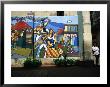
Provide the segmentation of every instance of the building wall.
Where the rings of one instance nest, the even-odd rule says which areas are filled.
[[[93,58],[92,55],[92,40],[91,27],[90,14],[90,12],[88,11],[84,11],[82,12],[83,20],[83,30],[84,28],[83,33],[84,47],[84,60],[89,60]]]
[[[64,11],[64,16],[73,16],[77,15],[77,11]]]
[[[55,11],[32,11],[34,12],[36,16],[57,16],[57,12]],[[11,16],[24,16],[28,15],[29,11],[12,11],[11,14]]]

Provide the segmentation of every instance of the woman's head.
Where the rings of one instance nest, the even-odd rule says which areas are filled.
[[[54,33],[53,29],[51,29],[50,28],[49,33],[51,36],[52,37]]]
[[[53,33],[54,32],[52,28],[51,30],[50,28],[49,33]]]
[[[97,46],[97,43],[93,43],[93,46]]]
[[[37,26],[36,29],[36,31],[42,31],[43,29],[43,27],[41,26]]]

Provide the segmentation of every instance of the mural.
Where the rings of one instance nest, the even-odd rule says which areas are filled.
[[[79,44],[78,27],[78,16],[50,16],[46,17],[40,16],[31,16],[19,17],[15,16],[17,17],[11,17],[11,42],[12,54],[13,56],[16,55],[20,57],[24,57],[31,56],[35,58],[56,58],[60,57],[60,56],[65,54],[70,57],[78,56],[79,54]]]

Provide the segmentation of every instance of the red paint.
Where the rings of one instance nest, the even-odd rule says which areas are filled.
[[[21,22],[17,22],[14,26],[13,24],[11,28],[13,30],[20,30],[28,28],[31,28],[31,26],[29,26],[26,22],[22,21],[19,21]]]

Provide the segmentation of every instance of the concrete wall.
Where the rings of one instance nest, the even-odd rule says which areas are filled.
[[[77,11],[64,11],[64,16],[73,16],[77,15]]]
[[[35,16],[57,16],[57,12],[55,11],[33,11],[35,14]],[[11,14],[11,16],[25,16],[31,11],[12,11]]]
[[[82,12],[83,18],[83,30],[84,28],[83,32],[84,30],[83,34],[84,46],[84,60],[88,60],[93,59],[92,54],[92,40],[91,27],[90,14],[90,12],[88,11],[84,11]]]

